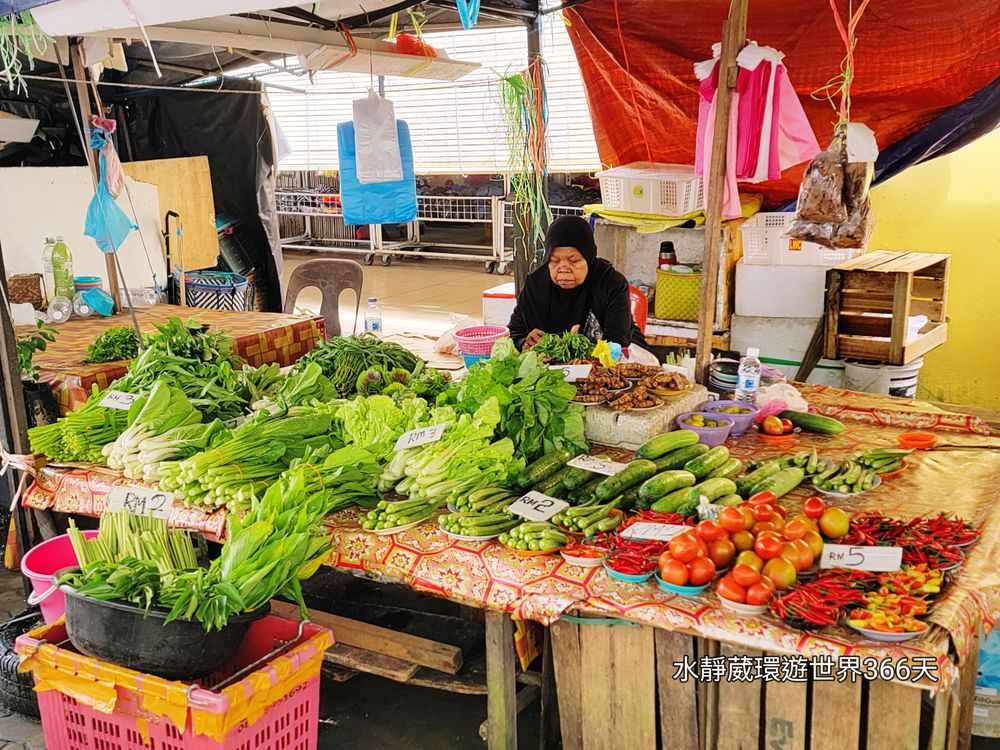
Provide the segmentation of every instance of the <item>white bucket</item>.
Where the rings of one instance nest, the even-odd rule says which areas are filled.
[[[845,385],[846,389],[906,398],[915,398],[919,373],[924,361],[921,357],[908,364],[900,366],[884,364],[868,364],[847,360],[845,364]]]

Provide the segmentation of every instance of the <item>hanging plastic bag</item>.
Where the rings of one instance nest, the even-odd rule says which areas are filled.
[[[860,123],[848,123],[847,128],[847,162],[844,167],[844,201],[847,212],[847,218],[835,228],[832,239],[833,246],[839,248],[862,248],[866,246],[872,230],[870,188],[874,175],[874,164],[878,156],[878,149],[873,130]]]
[[[354,126],[352,122],[340,123],[337,128],[342,209],[345,224],[356,225],[406,223],[416,219],[417,211],[416,188],[411,141],[407,124],[403,121],[396,121],[397,136],[404,177],[397,181],[364,184],[358,178],[357,173]]]
[[[373,90],[369,89],[367,98],[353,101],[353,122],[354,126],[356,167],[358,181],[363,184],[397,182],[403,179],[403,168],[393,103],[380,96]]]
[[[108,180],[108,164],[105,150],[110,140],[110,133],[96,126],[91,132],[91,146],[99,151],[100,172],[95,194],[88,207],[85,223],[84,234],[93,238],[102,252],[107,254],[114,253],[127,237],[130,231],[139,228],[118,205],[109,187]]]

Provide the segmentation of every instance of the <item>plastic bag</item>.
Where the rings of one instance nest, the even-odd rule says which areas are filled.
[[[655,366],[659,366],[660,362],[655,355],[632,342],[628,348],[628,353],[627,362]]]
[[[403,168],[393,103],[381,97],[373,90],[369,89],[367,98],[353,101],[353,119],[355,138],[355,152],[357,180],[363,184],[395,182],[403,180]]]
[[[850,162],[844,166],[844,196],[847,213],[846,219],[835,227],[831,238],[833,246],[837,248],[865,248],[872,230],[869,220],[871,210],[870,187],[874,174],[874,164],[869,162]]]
[[[453,326],[441,334],[435,343],[434,350],[439,353],[457,356],[461,356],[461,352],[454,338],[454,334],[461,329],[477,325],[477,321],[468,316],[451,313],[450,318]]]
[[[834,140],[830,147],[813,158],[803,177],[797,207],[797,218],[802,221],[839,223],[846,220],[848,211],[844,201],[844,166],[846,155],[842,139],[835,136]]]
[[[769,405],[773,402],[779,401],[783,402],[783,410],[808,412],[808,404],[795,387],[787,383],[776,383],[771,385],[761,387],[758,392],[757,399],[757,405],[762,411],[756,416],[761,419],[766,409],[770,413]]]
[[[416,219],[417,211],[416,188],[412,148],[408,126],[404,121],[396,120],[396,126],[403,171],[403,179],[398,181],[366,184],[360,182],[357,175],[354,126],[352,122],[340,123],[337,127],[343,223],[351,225],[406,223]]]
[[[100,176],[95,194],[88,207],[85,221],[84,234],[94,239],[101,251],[106,254],[114,253],[127,237],[130,231],[139,228],[119,206],[110,192],[106,177],[106,160],[103,151],[100,156]]]

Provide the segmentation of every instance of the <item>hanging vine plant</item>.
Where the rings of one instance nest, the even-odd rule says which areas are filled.
[[[535,60],[525,71],[501,77],[499,85],[499,96],[509,155],[508,165],[511,173],[511,187],[514,198],[514,220],[520,231],[520,248],[517,243],[519,233],[515,233],[515,252],[521,251],[528,262],[540,260],[545,230],[552,217],[546,198],[545,184],[548,176],[546,143],[547,109],[543,64]]]
[[[25,60],[29,70],[33,70],[35,57],[45,52],[50,39],[36,24],[30,11],[23,11],[0,18],[0,66],[2,66],[2,79],[11,89],[19,92],[28,90],[22,74]]]

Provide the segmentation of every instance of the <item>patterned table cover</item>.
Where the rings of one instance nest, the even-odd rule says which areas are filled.
[[[284,366],[291,365],[301,356],[318,345],[323,336],[322,318],[271,313],[243,312],[185,307],[161,304],[150,308],[135,310],[139,325],[144,334],[154,332],[154,324],[166,323],[169,318],[191,319],[210,326],[211,330],[223,330],[233,337],[236,352],[252,366],[274,363]],[[45,351],[37,353],[33,362],[40,367],[40,379],[52,385],[63,415],[85,402],[95,382],[102,389],[127,372],[128,361],[93,364],[82,363],[87,355],[87,348],[101,332],[115,326],[132,326],[130,315],[120,314],[107,318],[75,318],[57,327],[57,339]],[[32,326],[21,326],[16,329],[18,336],[31,332]]]
[[[928,618],[935,626],[927,634],[901,645],[875,643],[843,628],[827,628],[817,635],[790,628],[770,616],[741,616],[721,608],[713,592],[686,599],[658,589],[654,583],[628,584],[613,580],[601,569],[584,569],[564,563],[560,556],[520,557],[495,543],[455,541],[430,522],[394,536],[377,536],[360,530],[357,510],[343,511],[329,520],[334,546],[328,565],[359,574],[391,580],[466,604],[510,613],[517,618],[548,624],[567,612],[623,619],[777,653],[902,659],[916,656],[933,658],[939,666],[938,683],[924,685],[934,690],[947,688],[958,675],[951,650],[962,660],[969,653],[980,618],[991,629],[1000,611],[1000,451],[973,448],[915,453],[906,471],[883,482],[879,489],[860,498],[836,503],[850,510],[877,509],[902,519],[945,510],[959,514],[982,529],[982,540],[968,550],[967,562]],[[880,397],[819,387],[802,386],[804,396],[822,412],[835,411],[848,421],[848,430],[840,436],[799,435],[794,446],[774,446],[751,434],[729,442],[733,455],[745,460],[814,447],[837,459],[862,448],[895,445],[895,435],[917,427],[950,433],[949,441],[972,443],[990,431],[980,420],[932,409],[924,412],[921,404]],[[89,467],[65,468],[45,467],[25,499],[27,506],[99,516],[108,487],[124,481],[117,472]],[[176,508],[170,522],[218,535],[224,530],[224,514]],[[782,500],[793,510],[812,492],[805,484]]]

